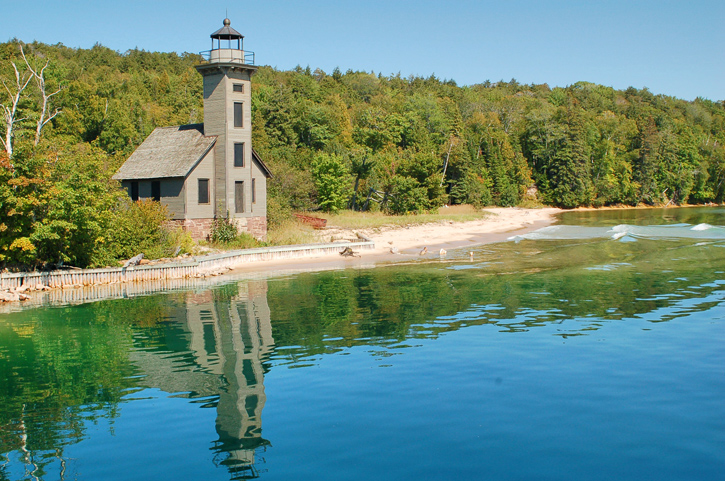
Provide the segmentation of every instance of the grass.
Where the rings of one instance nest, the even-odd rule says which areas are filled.
[[[319,238],[311,227],[302,224],[295,219],[291,219],[280,224],[268,230],[265,244],[270,246],[306,244],[319,242]]]
[[[484,209],[478,209],[469,205],[457,205],[437,209],[437,211],[421,214],[395,215],[388,215],[378,212],[374,213],[368,212],[342,211],[336,214],[314,213],[313,216],[327,219],[327,227],[342,229],[373,229],[385,226],[406,226],[440,222],[463,222],[483,219],[492,215]],[[320,242],[320,235],[311,227],[303,224],[295,219],[290,219],[268,230],[266,241],[260,242],[245,234],[240,235],[234,241],[224,244],[215,244],[210,247],[222,250],[228,250],[268,246],[311,244]]]
[[[328,220],[327,226],[348,229],[367,229],[385,226],[403,226],[416,225],[443,221],[462,222],[484,219],[492,214],[481,209],[477,209],[469,205],[457,205],[448,207],[441,207],[435,212],[392,216],[381,213],[342,211],[336,214],[315,213],[316,217],[324,218]]]

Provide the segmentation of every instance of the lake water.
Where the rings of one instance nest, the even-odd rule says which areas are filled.
[[[217,480],[259,478],[269,480],[445,479],[458,480],[725,480],[725,227],[725,210],[717,208],[569,213],[556,225],[503,243],[450,252],[445,259],[430,258],[406,265],[312,273],[259,280],[229,282],[218,287],[83,304],[30,309],[0,316],[0,479],[159,480]]]

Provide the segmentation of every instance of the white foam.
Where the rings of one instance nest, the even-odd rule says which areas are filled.
[[[713,228],[713,226],[709,224],[705,223],[702,223],[692,227],[690,230],[695,231],[703,231],[708,230]]]

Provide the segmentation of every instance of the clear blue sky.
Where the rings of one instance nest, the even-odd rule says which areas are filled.
[[[18,39],[87,48],[99,43],[120,52],[135,48],[151,51],[199,52],[210,48],[209,34],[221,27],[227,10],[233,26],[245,36],[245,48],[256,52],[257,63],[287,70],[299,65],[331,71],[336,67],[392,74],[429,76],[433,74],[442,79],[454,79],[460,86],[515,78],[521,83],[547,83],[551,86],[565,86],[583,80],[623,89],[632,86],[689,100],[699,97],[725,101],[725,0],[606,0],[602,1],[468,0],[357,0],[255,1],[127,0],[123,1],[79,0],[23,2],[16,0],[0,0],[0,40]]]

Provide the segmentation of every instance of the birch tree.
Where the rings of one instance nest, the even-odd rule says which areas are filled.
[[[26,119],[24,118],[17,118],[18,114],[18,107],[24,91],[33,77],[31,73],[26,70],[21,73],[18,69],[15,63],[11,61],[14,74],[14,80],[2,78],[2,83],[8,101],[1,104],[5,131],[2,139],[3,148],[7,152],[8,158],[12,158],[13,150],[13,138],[15,134],[16,124]]]
[[[62,91],[62,86],[52,93],[48,93],[45,75],[45,71],[51,61],[46,60],[45,65],[38,70],[33,68],[25,55],[22,45],[20,45],[20,51],[28,69],[31,73],[36,82],[41,98],[41,106],[39,117],[36,124],[36,129],[34,141],[34,145],[37,146],[39,142],[42,129],[45,125],[62,112],[62,108],[55,108],[53,113],[49,114],[51,98]]]

